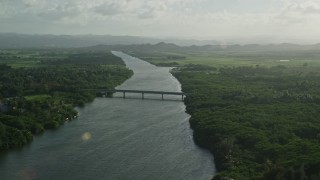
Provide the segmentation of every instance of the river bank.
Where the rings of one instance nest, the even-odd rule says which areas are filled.
[[[40,134],[49,129],[56,129],[67,121],[74,119],[78,115],[74,108],[75,106],[84,106],[85,103],[94,101],[95,96],[95,92],[81,91],[81,89],[96,87],[114,88],[123,82],[132,75],[132,72],[124,67],[124,63],[118,58],[109,53],[99,53],[101,54],[89,53],[83,54],[82,61],[75,61],[74,59],[78,58],[77,54],[70,53],[70,57],[63,60],[44,60],[38,63],[43,66],[39,67],[22,68],[20,67],[15,68],[5,64],[0,64],[0,126],[0,153],[15,148],[20,148],[29,143],[33,140],[33,136]],[[90,64],[83,64],[89,61],[90,58]],[[101,64],[103,57],[105,62]]]
[[[186,98],[187,112],[191,114],[190,124],[194,131],[194,139],[197,144],[210,150],[215,155],[215,161],[218,172],[214,179],[230,178],[235,179],[284,179],[297,178],[320,179],[319,136],[320,123],[316,120],[319,115],[319,89],[318,74],[307,68],[301,69],[297,72],[290,68],[278,67],[267,68],[257,67],[221,68],[218,73],[194,68],[181,69],[173,73],[182,84],[183,91],[193,95]],[[304,82],[307,78],[308,83]]]
[[[127,99],[122,99],[122,94],[114,94],[114,98],[97,98],[82,108],[76,108],[80,115],[76,121],[69,122],[55,131],[49,131],[35,138],[34,142],[19,151],[10,152],[5,156],[0,157],[0,173],[4,179],[13,179],[31,173],[39,179],[137,179],[195,179],[206,180],[211,178],[215,172],[215,168],[211,154],[195,145],[192,138],[192,132],[188,121],[190,116],[185,113],[185,106],[181,101],[181,97],[177,97],[177,101],[161,101],[157,95],[147,95],[143,101],[139,95],[137,99],[134,95],[127,95]],[[134,75],[117,88],[122,89],[138,89],[153,90],[180,91],[180,84],[169,72],[169,68],[158,68],[136,58],[117,52],[121,57],[127,60],[127,66],[134,71]],[[64,159],[63,164],[55,159]]]

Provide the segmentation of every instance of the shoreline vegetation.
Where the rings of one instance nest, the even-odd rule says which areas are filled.
[[[282,66],[268,67],[238,67],[218,68],[201,65],[189,65],[175,69],[172,73],[181,83],[183,92],[193,94],[185,99],[187,111],[191,115],[190,124],[194,132],[194,140],[198,145],[211,151],[214,156],[218,172],[213,179],[217,180],[238,179],[262,179],[267,180],[308,179],[313,180],[320,179],[320,94],[320,72],[306,66],[296,68]]]
[[[171,71],[181,84],[183,92],[193,94],[185,99],[187,113],[191,115],[190,124],[193,131],[196,144],[211,151],[214,156],[218,172],[213,179],[218,180],[244,179],[279,180],[302,179],[316,180],[320,179],[320,81],[320,50],[318,45],[304,46],[293,46],[289,44],[269,45],[263,46],[259,45],[231,46],[224,47],[212,46],[202,46],[180,47],[170,44],[161,43],[154,45],[134,45],[123,48],[120,50],[158,66],[176,67]]]
[[[29,143],[33,140],[33,136],[42,133],[48,129],[55,129],[64,124],[64,122],[69,121],[77,117],[77,113],[74,107],[78,106],[82,107],[87,103],[93,101],[96,96],[95,92],[85,91],[81,89],[100,88],[112,89],[119,85],[132,76],[133,72],[126,68],[123,61],[109,52],[100,53],[75,50],[0,50],[0,152],[4,152],[14,148],[19,148]]]
[[[171,73],[178,79],[181,84],[183,92],[193,94],[185,99],[186,111],[191,115],[190,124],[193,131],[196,144],[211,151],[214,156],[218,172],[213,180],[250,179],[273,180],[304,179],[315,180],[320,179],[320,70],[320,46],[291,46],[286,44],[265,46],[254,45],[226,47],[222,49],[217,46],[189,47],[178,47],[171,44],[160,43],[156,45],[107,46],[97,46],[75,50],[39,50],[35,51],[27,50],[0,50],[0,62],[5,64],[0,65],[0,109],[0,148],[19,147],[31,140],[33,134],[41,133],[46,129],[55,128],[76,114],[72,108],[77,105],[83,105],[94,98],[95,94],[91,92],[79,91],[83,88],[113,88],[131,76],[132,72],[124,67],[124,63],[116,57],[109,53],[105,53],[106,49],[118,50],[142,59],[159,66],[175,66]],[[112,59],[112,61],[103,61],[103,59]]]

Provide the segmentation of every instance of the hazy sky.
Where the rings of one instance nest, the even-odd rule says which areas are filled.
[[[95,34],[128,35],[173,37],[175,36],[196,38],[217,37],[252,38],[252,37],[277,38],[312,39],[320,38],[320,0],[0,0],[0,32],[11,32],[52,34]]]

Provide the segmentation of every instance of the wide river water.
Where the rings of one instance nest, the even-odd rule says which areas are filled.
[[[188,121],[190,116],[185,113],[185,107],[180,96],[165,96],[166,101],[161,101],[161,95],[145,95],[145,99],[141,100],[141,95],[127,94],[126,99],[122,99],[122,94],[116,94],[114,98],[96,98],[94,102],[88,104],[83,108],[77,108],[79,115],[78,119],[68,122],[57,130],[45,132],[43,135],[37,136],[31,144],[19,150],[14,150],[4,154],[0,155],[0,180],[20,179],[61,180],[81,179],[88,180],[126,180],[154,180],[158,179],[197,180],[208,180],[212,178],[215,172],[214,160],[211,154],[195,145],[192,138],[192,132]],[[169,72],[169,68],[160,68],[143,61],[120,52],[112,52],[124,60],[128,68],[134,70],[134,75],[117,88],[124,89],[168,91],[181,91],[180,84]]]

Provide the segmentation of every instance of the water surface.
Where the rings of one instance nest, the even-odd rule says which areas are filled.
[[[127,94],[127,99],[122,99],[122,94],[116,94],[114,98],[96,98],[95,101],[78,110],[79,118],[66,124],[57,130],[53,131],[48,131],[42,135],[35,138],[33,143],[19,150],[15,150],[0,156],[0,179],[26,179],[30,178],[54,180],[87,179],[103,180],[108,179],[112,180],[117,179],[175,179],[206,180],[211,179],[215,171],[212,157],[210,153],[197,147],[194,143],[192,137],[192,131],[189,126],[189,115],[185,113],[185,107],[180,96],[164,96],[170,101],[161,101],[161,95],[145,95],[145,100],[140,99],[141,95],[133,94]],[[168,91],[180,91],[180,84],[169,72],[169,68],[159,68],[138,59],[119,52],[112,52],[116,55],[123,58],[129,68],[134,71],[135,75],[117,88],[126,89]]]

